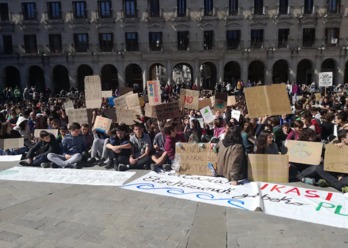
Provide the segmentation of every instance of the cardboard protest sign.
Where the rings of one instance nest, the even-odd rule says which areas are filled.
[[[68,99],[64,104],[64,108],[65,110],[70,109],[74,109],[74,102],[73,104],[72,100]]]
[[[140,108],[139,97],[137,93],[133,94],[130,94],[125,96],[126,102],[126,104],[128,108],[137,107],[139,106]]]
[[[159,121],[164,120],[180,117],[181,117],[181,115],[179,106],[179,102],[169,102],[171,103],[166,103],[153,106],[151,107],[154,108],[154,109],[156,117]]]
[[[102,97],[105,98],[112,97],[112,91],[111,90],[109,91],[102,91]]]
[[[183,108],[198,110],[199,108],[199,91],[183,89],[181,89],[180,96],[180,107],[185,107]]]
[[[239,122],[240,117],[241,115],[241,111],[237,110],[234,110],[234,108],[231,112],[231,117],[235,119]]]
[[[212,106],[211,100],[210,98],[207,98],[203,99],[199,99],[199,109],[201,109],[207,106]]]
[[[109,108],[111,109],[106,109],[103,111],[103,115],[107,118],[112,120],[113,122],[117,122],[116,113],[115,108]]]
[[[161,93],[160,82],[157,80],[153,80],[155,81],[147,81],[148,97],[149,105],[154,105],[161,104]]]
[[[236,97],[234,96],[228,96],[227,101],[227,106],[233,106],[237,104]]]
[[[112,120],[101,116],[97,116],[94,123],[93,129],[94,129],[101,132],[107,133],[110,129],[111,123],[112,125]]]
[[[206,123],[211,123],[215,120],[215,116],[212,112],[210,107],[208,106],[205,107],[200,110],[200,112],[203,118]]]
[[[99,75],[94,75],[92,76],[86,76],[84,80],[85,96],[86,104],[86,108],[100,108],[102,101],[102,91],[100,77]]]
[[[333,73],[331,72],[320,72],[319,75],[319,87],[328,87],[333,85]]]
[[[87,110],[86,108],[82,108],[78,109],[70,109],[66,110],[66,113],[68,117],[70,123],[76,122],[80,124],[84,123],[88,123]]]
[[[327,171],[335,172],[344,173],[348,174],[348,156],[347,158],[348,150],[348,146],[345,146],[339,147],[333,144],[329,144],[325,146],[324,170]]]
[[[212,172],[208,168],[208,163],[212,163],[215,164],[217,160],[217,154],[213,152],[210,148],[210,143],[200,143],[204,145],[204,146],[194,143],[182,143],[176,145],[176,152],[175,156],[178,160],[180,165],[179,173],[182,174],[200,175],[205,176],[211,176]]]
[[[321,93],[316,93],[314,94],[315,96],[316,101],[319,101],[321,98]]]
[[[201,94],[204,96],[211,96],[213,94],[213,90],[209,90],[203,89],[205,90],[201,90]]]
[[[123,123],[127,125],[133,125],[137,119],[138,112],[134,110],[130,109],[120,108],[116,110],[116,114],[118,123]]]
[[[156,112],[154,108],[155,107],[150,106],[149,104],[145,104],[145,116],[149,117],[150,118],[154,118],[158,117],[156,116]]]
[[[58,137],[58,129],[35,129],[34,132],[34,137],[39,138],[40,136],[40,132],[42,131],[46,131],[51,134],[52,134],[56,137]]]
[[[123,87],[119,89],[119,96],[125,95],[126,94],[130,92],[134,93],[133,92],[133,88],[129,87]]]
[[[288,155],[279,155],[257,154],[248,154],[248,179],[252,181],[270,182],[279,183],[288,183],[289,177]]]
[[[127,104],[127,102],[126,97],[132,95],[138,95],[131,92],[129,92],[121,96],[119,96],[113,99],[115,108],[119,108],[121,107],[123,108],[128,107]]]
[[[10,138],[8,139],[0,139],[0,148],[2,148],[4,150],[15,148],[19,148],[24,147],[24,138]]]
[[[217,111],[224,111],[226,109],[227,103],[227,95],[228,94],[224,93],[217,92],[215,95],[215,99],[214,110]]]
[[[321,160],[321,156],[323,145],[321,142],[312,142],[302,141],[290,140],[286,140],[285,145],[285,150],[286,152],[289,156],[289,162],[291,162],[312,165],[317,165],[319,164]]]
[[[245,95],[248,111],[249,117],[259,117],[267,115],[271,116],[274,115],[290,114],[292,113],[289,99],[285,84],[273,84],[275,85],[265,86],[249,87],[245,88]]]

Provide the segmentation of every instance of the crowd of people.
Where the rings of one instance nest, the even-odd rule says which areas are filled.
[[[204,123],[199,110],[182,109],[182,117],[161,121],[141,115],[132,127],[121,123],[112,123],[110,131],[106,133],[92,128],[97,115],[104,115],[104,111],[111,108],[108,100],[104,99],[101,108],[93,110],[93,116],[89,123],[70,123],[64,107],[65,100],[72,99],[75,108],[85,107],[84,94],[77,91],[63,92],[54,97],[49,89],[40,92],[28,87],[21,95],[8,93],[0,107],[0,139],[24,137],[24,147],[9,149],[0,149],[0,155],[22,155],[21,165],[60,168],[79,168],[99,165],[122,172],[130,169],[150,169],[157,172],[171,170],[173,162],[180,163],[175,156],[175,149],[181,142],[200,143],[210,142],[210,147],[218,154],[215,166],[209,166],[216,176],[222,176],[230,180],[232,185],[237,185],[240,180],[247,178],[247,154],[282,154],[285,140],[296,140],[313,142],[334,143],[339,147],[348,146],[348,84],[338,86],[330,90],[320,91],[316,85],[303,86],[287,83],[286,86],[292,106],[292,114],[277,116],[264,116],[257,118],[249,118],[247,106],[243,91],[244,87],[258,87],[254,83],[238,81],[234,84],[218,84],[214,90],[206,91],[201,89],[201,98],[208,98],[216,92],[224,92],[236,95],[237,104],[226,107],[225,111],[215,111],[215,120],[211,123]],[[324,171],[323,165],[309,165],[289,163],[289,181],[298,181],[309,184],[323,186],[331,186],[342,192],[348,192],[348,175]],[[162,86],[162,102],[170,102],[179,99],[180,86]],[[239,110],[241,114],[239,121],[231,117],[231,109]],[[36,129],[43,129],[36,138],[34,134]],[[59,130],[57,135],[52,134],[49,130]],[[113,97],[117,97],[117,90]]]

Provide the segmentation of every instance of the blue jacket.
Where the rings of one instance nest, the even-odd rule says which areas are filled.
[[[62,141],[63,151],[63,155],[68,154],[68,155],[72,155],[78,153],[82,154],[81,153],[86,150],[87,144],[84,136],[80,134],[80,135],[74,137],[69,134],[65,136]]]

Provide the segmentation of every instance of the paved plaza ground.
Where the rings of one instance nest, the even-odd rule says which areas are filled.
[[[10,181],[0,181],[0,248],[15,247],[26,247],[45,248],[56,247],[66,248],[113,247],[117,248],[126,247],[134,248],[141,247],[190,247],[226,247],[230,248],[235,247],[245,248],[264,247],[270,248],[275,247],[289,248],[300,247],[348,247],[348,230],[336,228],[266,215],[259,212],[252,212],[206,204],[152,194],[141,193],[116,187],[41,183]],[[7,169],[19,164],[16,162],[0,163],[0,170]],[[132,179],[144,175],[148,171],[138,171]],[[92,169],[104,169],[97,166]]]

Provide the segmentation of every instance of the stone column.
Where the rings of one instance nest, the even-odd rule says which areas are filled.
[[[248,80],[248,68],[249,64],[247,58],[243,58],[241,64],[241,78],[240,78],[245,84]]]
[[[224,79],[224,64],[222,59],[221,58],[218,62],[218,74],[217,83],[222,83]]]
[[[171,84],[172,82],[172,62],[173,61],[169,60],[167,62],[166,68],[167,84]]]

